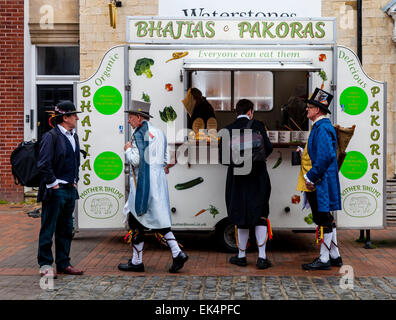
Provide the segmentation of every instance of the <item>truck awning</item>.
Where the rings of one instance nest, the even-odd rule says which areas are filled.
[[[286,70],[299,70],[316,71],[320,71],[321,68],[314,66],[312,60],[277,60],[269,61],[267,60],[262,62],[258,61],[234,61],[236,60],[228,61],[223,60],[219,61],[213,61],[191,60],[185,60],[183,66],[184,70],[279,70],[277,71]]]

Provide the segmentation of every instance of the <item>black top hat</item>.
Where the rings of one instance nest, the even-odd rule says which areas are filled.
[[[131,103],[129,110],[124,111],[127,113],[135,114],[139,114],[147,118],[153,118],[149,113],[150,108],[151,104],[149,103],[137,100],[132,100]]]
[[[320,108],[321,109],[327,113],[331,114],[330,109],[329,111],[330,104],[333,98],[333,95],[321,89],[317,88],[316,88],[314,92],[310,98],[305,100],[306,103],[313,105]]]
[[[67,100],[68,101],[63,101],[59,103],[55,106],[55,112],[54,117],[62,116],[65,115],[69,115],[79,113],[81,113],[81,111],[77,111],[76,108],[72,102]]]

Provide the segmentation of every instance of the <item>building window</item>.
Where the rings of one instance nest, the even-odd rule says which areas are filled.
[[[37,75],[79,75],[80,63],[79,54],[79,47],[37,47]]]

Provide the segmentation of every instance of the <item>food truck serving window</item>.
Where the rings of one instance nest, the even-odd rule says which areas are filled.
[[[235,102],[241,99],[248,99],[254,102],[254,111],[271,111],[273,107],[273,73],[269,71],[194,71],[191,75],[191,86],[199,89],[213,107],[215,111],[234,111]]]

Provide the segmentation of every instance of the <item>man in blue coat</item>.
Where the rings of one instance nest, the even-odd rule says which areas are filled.
[[[337,154],[337,136],[334,128],[326,114],[330,114],[329,106],[333,97],[332,95],[320,89],[316,88],[311,98],[307,100],[307,116],[313,123],[308,142],[307,150],[312,163],[312,167],[304,176],[307,188],[314,191],[306,193],[309,203],[311,207],[314,221],[318,226],[319,236],[321,240],[320,257],[316,259],[311,263],[302,265],[303,269],[308,270],[329,270],[331,266],[342,266],[342,260],[338,250],[334,222],[334,218],[330,212],[331,211],[341,210],[341,203],[340,184],[338,175]]]
[[[82,271],[72,267],[70,263],[70,254],[73,226],[73,219],[72,215],[75,207],[75,201],[78,197],[77,184],[79,178],[80,152],[79,144],[75,129],[78,118],[76,109],[72,102],[65,101],[58,104],[55,108],[55,117],[50,118],[55,127],[45,134],[40,143],[40,148],[37,166],[42,176],[38,196],[38,202],[42,201],[41,227],[39,236],[38,255],[41,276],[52,276],[56,279],[56,273],[52,268],[53,259],[52,250],[52,239],[55,234],[55,261],[58,273],[62,273],[74,275],[82,275]]]

